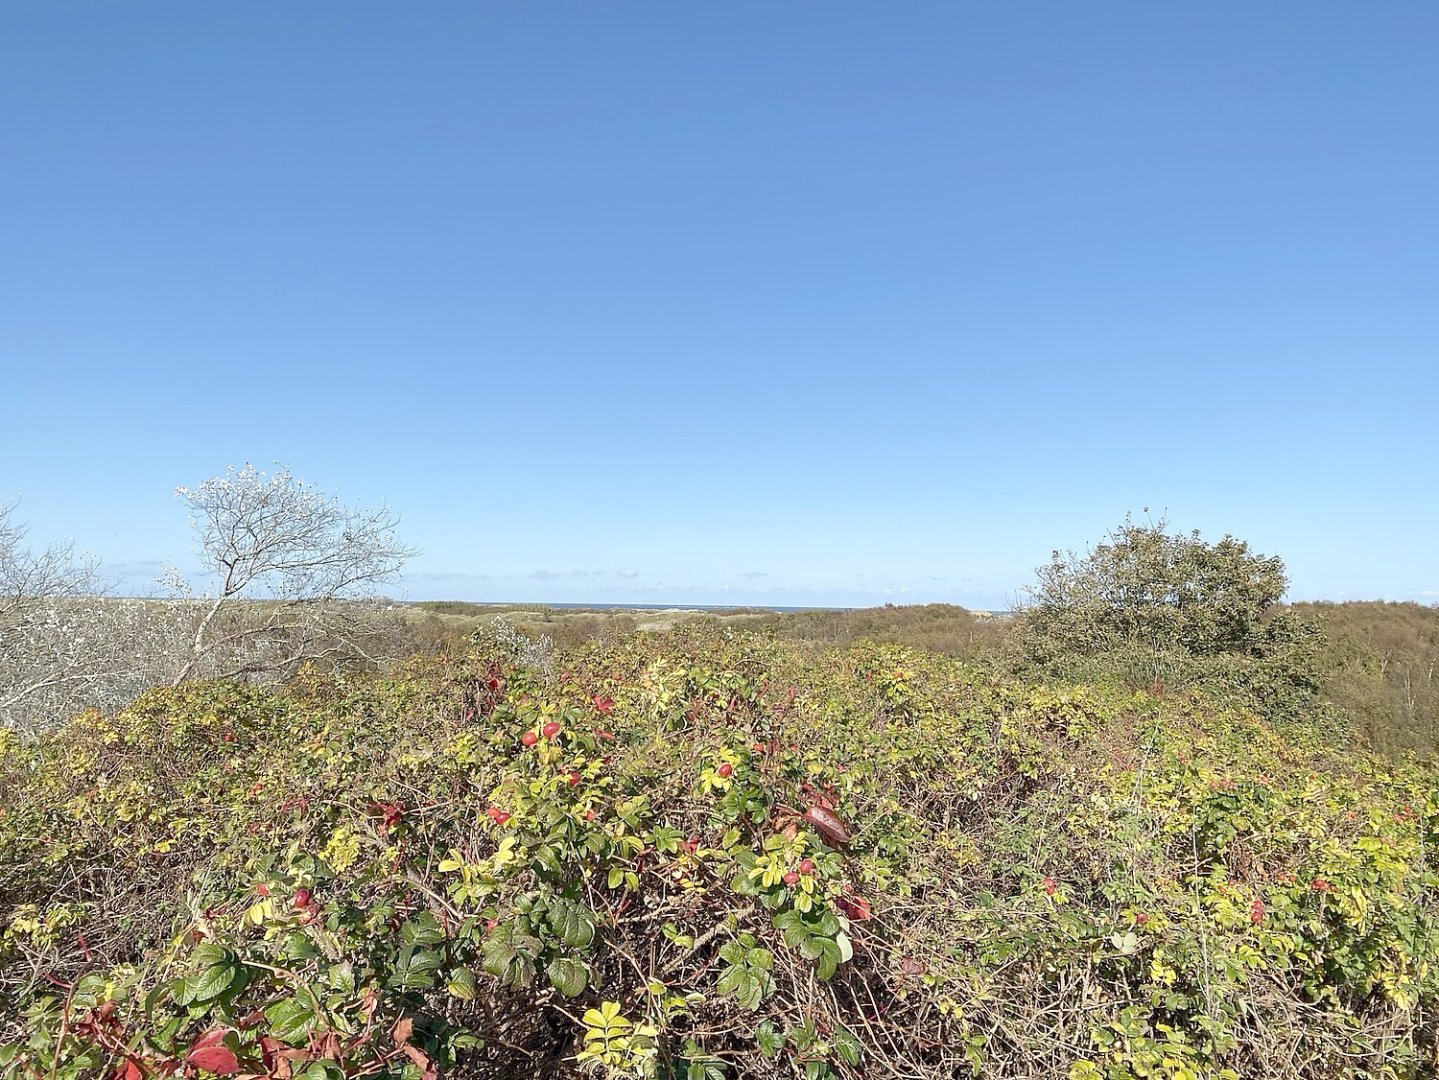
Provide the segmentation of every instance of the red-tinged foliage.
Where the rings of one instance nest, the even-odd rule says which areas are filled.
[[[226,1046],[216,1043],[204,1044],[198,1040],[186,1056],[186,1062],[191,1066],[219,1075],[234,1075],[244,1071],[235,1053]]]
[[[1189,695],[998,683],[960,663],[876,645],[822,654],[745,634],[623,640],[577,654],[572,683],[479,654],[371,680],[320,678],[266,690],[219,684],[153,693],[118,717],[89,716],[33,743],[0,742],[0,789],[17,793],[0,818],[0,1071],[19,1044],[19,1077],[134,1080],[202,1076],[198,1060],[274,1078],[311,1075],[383,1079],[530,1080],[579,1072],[585,1049],[609,1044],[594,1080],[676,1076],[852,1079],[900,1071],[919,1080],[1053,1076],[1129,1080],[1154,1073],[1315,1080],[1335,1074],[1425,1076],[1427,1018],[1439,1004],[1430,855],[1439,845],[1432,769],[1390,766]],[[588,688],[625,686],[603,731]],[[238,765],[217,750],[222,723],[252,752]],[[555,744],[538,736],[546,720],[563,727]]]
[[[849,843],[851,836],[847,825],[832,809],[818,805],[812,805],[804,811],[803,818],[812,825],[824,841],[832,846],[839,847]]]

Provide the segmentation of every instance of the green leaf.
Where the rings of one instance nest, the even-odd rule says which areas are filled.
[[[772,1058],[777,1057],[784,1045],[784,1036],[768,1021],[763,1021],[755,1028],[755,1042],[762,1056],[766,1058]]]
[[[835,1049],[841,1060],[851,1067],[858,1066],[862,1053],[860,1044],[853,1034],[842,1028],[836,1028],[833,1039]]]
[[[402,924],[400,931],[400,939],[403,945],[437,945],[445,940],[444,931],[434,916],[429,911],[424,911]]]
[[[499,925],[481,948],[482,968],[508,986],[529,985],[535,974],[535,961],[540,954],[541,942],[531,934],[511,923]]]
[[[103,975],[96,973],[90,973],[83,976],[76,982],[71,1001],[72,1008],[92,1008],[98,1005],[100,996],[103,992],[106,980]]]
[[[309,1032],[314,1028],[317,1018],[313,1010],[293,996],[272,1004],[263,1010],[269,1025],[269,1034],[285,1042],[297,1045],[307,1040]]]
[[[760,977],[747,971],[739,981],[737,996],[737,1001],[742,1008],[752,1012],[758,1009],[762,1001],[764,986]]]
[[[435,985],[436,973],[442,965],[443,957],[438,951],[424,947],[412,946],[401,951],[398,957],[395,972],[389,984],[398,989],[427,989]]]
[[[222,950],[222,958],[212,963],[201,971],[185,979],[176,997],[177,1003],[183,1005],[206,1002],[218,997],[230,987],[240,972],[233,954]]]
[[[312,959],[320,954],[319,950],[310,936],[298,931],[286,936],[283,948],[283,957],[288,960],[305,960]]]
[[[833,976],[840,962],[840,948],[834,941],[827,939],[810,939],[819,942],[821,951],[816,964],[816,976],[822,980],[826,980]]]
[[[546,970],[550,983],[565,997],[573,998],[583,992],[588,982],[588,971],[585,965],[576,959],[565,957],[557,957],[551,961]]]
[[[172,981],[159,984],[146,994],[143,1004],[143,1008],[147,1023],[152,1021],[152,1015],[156,1006],[163,998],[167,994],[174,998],[179,992],[184,980],[172,980]]]
[[[555,901],[547,913],[547,920],[558,938],[572,948],[583,949],[591,944],[595,935],[595,926],[590,913],[579,905],[569,901]]]
[[[477,995],[478,989],[476,977],[473,971],[467,968],[461,968],[452,973],[446,985],[447,991],[454,997],[463,1001],[472,1001]]]

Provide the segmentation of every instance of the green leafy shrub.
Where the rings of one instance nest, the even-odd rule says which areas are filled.
[[[42,1078],[250,1075],[284,1077],[807,1077],[847,1076],[1298,1077],[1427,1075],[1434,1065],[1433,1009],[1439,1004],[1433,858],[1439,801],[1430,767],[1375,759],[1319,728],[1255,711],[1256,694],[997,680],[955,658],[874,643],[822,652],[767,636],[699,628],[556,651],[545,672],[479,646],[463,656],[417,660],[393,676],[309,676],[281,689],[207,683],[148,693],[117,715],[86,714],[42,737],[0,736],[0,1072]]]

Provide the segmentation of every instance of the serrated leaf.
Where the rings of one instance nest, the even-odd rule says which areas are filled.
[[[442,927],[430,912],[424,911],[402,924],[400,930],[400,939],[403,945],[435,945],[441,943],[445,936]]]
[[[204,1003],[220,996],[234,983],[239,972],[232,955],[226,953],[226,958],[214,963],[184,980],[183,990],[176,995],[177,1002],[183,1005],[195,1003]]]
[[[784,1036],[768,1021],[763,1021],[755,1029],[755,1042],[762,1056],[766,1058],[774,1058],[780,1053],[784,1044]]]
[[[546,972],[551,984],[565,997],[573,998],[583,992],[588,982],[588,970],[582,962],[568,957],[555,957],[547,967]]]
[[[442,965],[443,959],[439,952],[425,947],[413,946],[402,950],[398,957],[394,975],[389,984],[400,989],[428,989],[434,985],[437,972]]]
[[[740,978],[736,997],[740,1007],[750,1012],[757,1011],[763,999],[763,984],[760,977],[752,973],[746,973]]]
[[[593,941],[595,934],[594,922],[587,911],[578,905],[567,901],[556,901],[547,912],[547,920],[557,936],[563,942],[573,948],[582,949],[588,947]]]
[[[535,960],[539,955],[541,942],[528,932],[517,928],[514,924],[508,923],[500,925],[485,942],[481,950],[483,969],[508,986],[527,985],[532,982],[535,974]]]
[[[283,948],[283,955],[288,960],[306,960],[311,959],[319,955],[319,950],[314,941],[305,933],[297,931],[285,937]]]
[[[862,1052],[860,1044],[854,1035],[842,1028],[837,1028],[833,1039],[836,1052],[845,1063],[852,1067],[857,1067],[860,1061]]]
[[[832,940],[822,939],[811,939],[821,941],[821,952],[816,964],[816,974],[819,979],[826,980],[833,976],[840,961],[840,954],[838,946]]]
[[[313,1010],[304,1003],[291,996],[273,1004],[263,1010],[269,1025],[269,1034],[282,1041],[297,1045],[307,1040],[309,1033],[315,1025],[317,1019]]]
[[[472,1001],[477,995],[478,988],[475,973],[467,968],[461,968],[452,973],[446,985],[447,991],[456,998],[463,1001]]]
[[[220,1044],[193,1049],[186,1057],[186,1062],[196,1068],[220,1075],[233,1075],[242,1071],[236,1055],[227,1047]]]

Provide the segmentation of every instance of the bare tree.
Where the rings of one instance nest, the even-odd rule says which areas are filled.
[[[83,689],[113,676],[122,664],[121,651],[109,646],[84,615],[87,599],[104,590],[98,562],[75,552],[71,543],[57,543],[35,551],[25,545],[26,528],[14,519],[14,505],[0,505],[0,723],[19,726],[33,722],[37,715],[75,699]]]
[[[267,674],[283,677],[307,662],[383,661],[395,650],[397,620],[388,617],[376,594],[380,586],[395,579],[412,550],[396,540],[398,517],[386,508],[350,508],[305,484],[283,466],[271,476],[247,464],[192,488],[182,487],[175,492],[188,506],[205,568],[218,582],[213,592],[195,599],[196,618],[189,648],[171,680],[175,686],[190,678]]]

